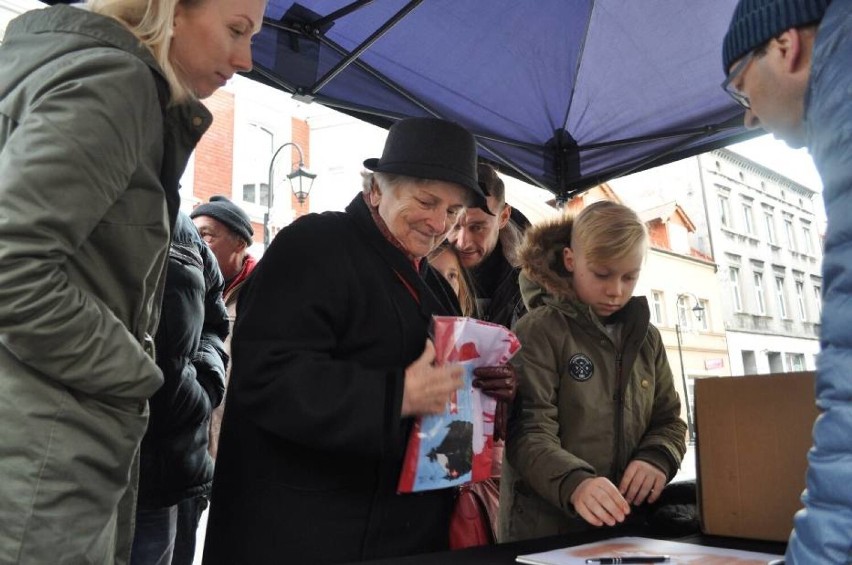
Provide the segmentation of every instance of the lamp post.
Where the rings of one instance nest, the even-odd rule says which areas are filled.
[[[271,209],[273,204],[274,190],[274,166],[276,159],[281,151],[286,147],[291,146],[295,148],[299,156],[299,160],[297,166],[286,176],[289,182],[291,190],[301,205],[309,195],[313,182],[317,175],[308,171],[304,166],[302,150],[299,145],[293,142],[286,142],[279,146],[273,154],[269,164],[268,177],[267,209],[264,218],[264,249],[268,248],[271,241],[270,224]]]
[[[689,396],[682,349],[682,333],[680,309],[680,304],[682,299],[692,297],[695,304],[691,310],[695,318],[700,322],[703,316],[704,310],[698,298],[693,293],[681,293],[677,296],[676,303],[676,309],[677,321],[675,325],[678,351],[681,369],[681,375],[687,414],[687,422],[689,442],[694,443],[695,439],[692,409]]]

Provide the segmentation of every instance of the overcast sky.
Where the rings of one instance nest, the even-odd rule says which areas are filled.
[[[822,191],[822,183],[810,156],[805,149],[794,150],[790,148],[785,143],[768,134],[747,141],[728,146],[729,149],[774,170],[791,179],[817,191]]]

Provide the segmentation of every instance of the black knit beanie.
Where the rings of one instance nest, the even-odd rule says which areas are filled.
[[[229,227],[235,233],[245,240],[249,246],[252,242],[253,230],[250,219],[245,211],[224,196],[216,195],[211,197],[209,202],[198,206],[190,213],[190,218],[195,218],[199,216],[208,216],[217,220]]]
[[[800,27],[821,21],[831,0],[740,0],[735,10],[723,43],[723,69],[726,76],[733,62],[790,28]]]

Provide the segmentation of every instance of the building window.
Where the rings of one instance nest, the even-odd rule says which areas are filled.
[[[821,316],[822,306],[821,286],[815,285],[813,287],[814,299],[816,307],[816,311],[819,316]]]
[[[776,240],[775,236],[774,223],[774,216],[772,212],[765,212],[764,214],[766,230],[767,235],[767,239],[769,243],[774,244]]]
[[[754,234],[754,222],[752,206],[749,204],[743,204],[743,216],[745,232],[749,234]]]
[[[796,372],[805,371],[805,363],[804,354],[798,353],[786,353],[787,360],[787,364],[789,371]]]
[[[677,322],[682,329],[690,329],[690,323],[689,316],[690,314],[687,302],[688,300],[684,295],[683,299],[678,299],[676,304],[677,318]]]
[[[755,293],[755,301],[757,308],[757,313],[760,315],[765,315],[766,311],[764,290],[762,273],[755,272],[753,276],[754,289]]]
[[[260,204],[261,206],[265,206],[269,199],[269,185],[264,182],[256,184],[243,184],[243,202],[250,202],[254,204]]]
[[[731,222],[730,207],[729,198],[720,194],[718,198],[719,202],[719,207],[720,219],[722,226],[731,227],[730,220]]]
[[[769,366],[770,372],[775,374],[784,372],[784,368],[783,363],[781,352],[769,351],[766,353]]]
[[[268,202],[268,183],[258,183],[256,184],[243,184],[242,189],[242,200],[246,202],[254,203],[266,207]]]
[[[804,292],[804,283],[801,281],[795,281],[795,287],[797,302],[799,318],[802,322],[806,320],[806,314]]]
[[[687,228],[674,222],[667,222],[666,224],[668,232],[670,245],[671,250],[677,253],[686,254],[690,254],[690,248]]]
[[[244,143],[246,148],[243,154],[251,158],[239,163],[239,177],[242,188],[242,201],[246,203],[267,207],[269,203],[268,170],[265,166],[257,166],[257,163],[268,163],[272,153],[273,135],[271,131],[257,124],[248,124],[244,130]]]
[[[788,248],[793,251],[797,250],[795,239],[793,224],[791,219],[784,219],[785,228],[786,240]]]
[[[778,313],[781,318],[788,318],[787,309],[785,297],[784,286],[784,277],[776,277],[775,281],[776,295],[778,309]]]
[[[756,357],[754,351],[746,350],[742,350],[743,368],[743,375],[750,375],[757,374],[757,368]]]
[[[248,202],[256,202],[256,184],[243,184],[242,191],[242,200]]]
[[[709,306],[709,302],[704,299],[699,299],[699,303],[702,308],[701,319],[699,322],[699,326],[701,330],[705,331],[709,331],[710,326],[709,319],[710,313]]]
[[[735,312],[742,312],[742,305],[741,292],[739,278],[739,269],[735,267],[729,267],[729,281],[732,304]]]
[[[654,290],[656,291],[652,291],[651,311],[652,323],[659,325],[664,325],[663,315],[664,301],[663,292]]]
[[[811,235],[811,230],[809,225],[803,223],[802,230],[802,234],[804,251],[809,254],[813,254],[814,250]]]

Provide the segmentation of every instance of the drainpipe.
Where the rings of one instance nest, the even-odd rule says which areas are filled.
[[[713,240],[707,196],[705,184],[703,168],[701,162],[701,156],[697,154],[696,159],[698,170],[705,217],[708,241],[710,248],[710,252],[714,265],[714,273],[717,273],[719,267],[713,242]]]

